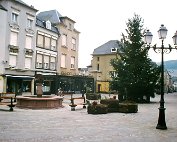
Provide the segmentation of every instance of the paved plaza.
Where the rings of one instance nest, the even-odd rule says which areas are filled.
[[[166,123],[168,128],[167,130],[160,130],[156,129],[158,118],[158,111],[160,96],[155,97],[150,104],[139,104],[138,109],[138,113],[127,114],[121,113],[110,113],[101,115],[97,115],[87,114],[87,110],[82,108],[82,106],[77,106],[76,111],[72,111],[68,105],[69,101],[64,99],[63,103],[64,107],[63,108],[47,110],[40,110],[22,109],[14,108],[14,112],[4,111],[0,110],[0,142],[173,142],[177,141],[177,93],[172,93],[170,94],[165,94],[166,119]],[[0,106],[1,109],[8,109],[8,107],[4,106]]]

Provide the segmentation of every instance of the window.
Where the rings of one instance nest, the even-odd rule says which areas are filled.
[[[49,49],[51,44],[50,43],[50,37],[45,36],[45,48],[48,48]]]
[[[72,25],[73,24],[69,23],[69,29],[72,30]]]
[[[63,34],[62,37],[62,46],[65,46],[66,48],[67,44],[67,35]]]
[[[52,50],[56,51],[57,41],[57,40],[52,38],[51,41],[51,50]]]
[[[99,57],[97,57],[97,61],[99,61]]]
[[[37,46],[42,47],[44,47],[44,36],[40,34],[38,34],[37,39]]]
[[[26,43],[25,48],[28,49],[32,49],[32,37],[28,36],[26,36]]]
[[[11,31],[10,40],[10,45],[17,46],[18,40],[18,33],[16,32]]]
[[[97,71],[99,71],[100,67],[99,69],[99,64],[97,64]]]
[[[12,13],[12,15],[11,19],[12,17],[11,21],[15,23],[19,22],[18,21],[18,14],[14,13]]]
[[[17,58],[17,56],[15,55],[10,55],[9,58],[9,66],[14,67],[16,66]]]
[[[109,73],[110,77],[117,77],[117,73],[114,71],[110,71]]]
[[[71,57],[71,68],[74,69],[75,67],[75,57]]]
[[[27,28],[32,28],[33,24],[33,20],[29,19],[27,19]]]
[[[42,68],[42,54],[37,54],[37,57],[36,68]]]
[[[49,69],[49,56],[46,56],[45,54],[44,59],[44,69]]]
[[[31,69],[31,66],[32,58],[25,58],[25,68],[27,69]]]
[[[61,67],[65,68],[66,66],[66,54],[62,54],[61,57]]]
[[[117,52],[117,48],[111,48],[111,52]]]
[[[48,19],[48,21],[46,21],[46,27],[47,29],[51,29],[51,23]]]
[[[50,60],[50,68],[51,70],[55,70],[56,68],[56,58],[55,57],[51,57]]]
[[[72,50],[76,50],[76,39],[72,38],[72,49],[71,47]]]

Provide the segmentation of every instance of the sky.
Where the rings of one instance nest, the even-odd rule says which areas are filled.
[[[57,10],[62,16],[66,16],[70,18],[75,21],[75,29],[80,30],[79,43],[79,67],[85,67],[91,64],[92,55],[94,49],[102,45],[110,40],[120,40],[122,37],[122,33],[126,34],[126,24],[128,20],[134,17],[134,14],[138,14],[144,21],[144,28],[150,30],[153,35],[152,45],[157,44],[158,47],[161,47],[161,41],[158,37],[158,33],[157,33],[162,23],[168,30],[167,37],[164,42],[165,48],[169,44],[173,46],[172,36],[174,35],[177,30],[177,14],[176,10],[177,0],[150,0],[146,1],[140,0],[22,0],[29,5],[33,5],[37,9],[39,10],[38,13],[44,11],[53,10]],[[161,54],[155,53],[151,48],[149,52],[149,57],[155,62],[161,62]],[[173,50],[170,54],[164,54],[164,60],[177,60],[177,50]]]

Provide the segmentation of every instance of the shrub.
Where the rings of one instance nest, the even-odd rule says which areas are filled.
[[[101,99],[101,94],[93,93],[86,93],[86,99],[91,100],[97,100]]]
[[[87,109],[88,114],[106,114],[108,111],[107,105],[101,104],[92,104],[88,106]]]
[[[123,103],[119,103],[119,112],[126,113],[136,113],[138,110],[138,104],[136,103],[128,102],[124,103],[126,102]]]
[[[118,112],[119,110],[119,101],[115,99],[104,99],[99,102],[102,104],[104,104],[108,106],[108,112]]]

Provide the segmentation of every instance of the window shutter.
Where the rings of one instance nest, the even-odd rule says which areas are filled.
[[[66,46],[67,35],[62,35],[62,46]]]
[[[37,54],[37,62],[42,63],[42,54]]]
[[[29,58],[25,58],[25,68],[30,69],[31,69],[31,60],[33,59]]]
[[[17,60],[17,56],[14,55],[10,55],[9,58],[9,65],[15,67],[16,65]]]
[[[56,48],[57,40],[53,39],[52,38],[51,43],[52,49],[51,47],[52,50],[56,50]]]
[[[18,34],[17,32],[11,32],[10,41],[10,45],[12,45],[17,46]]]
[[[50,48],[50,38],[49,37],[45,37],[45,48]]]
[[[49,56],[44,56],[44,63],[49,63]]]
[[[61,67],[66,67],[66,56],[67,55],[63,54],[61,56]]]
[[[28,36],[26,36],[26,43],[25,48],[30,49],[32,49],[32,37]]]
[[[43,47],[43,46],[44,42],[43,44],[44,38],[44,36],[39,34],[38,35],[37,42],[37,46],[42,47]]]

